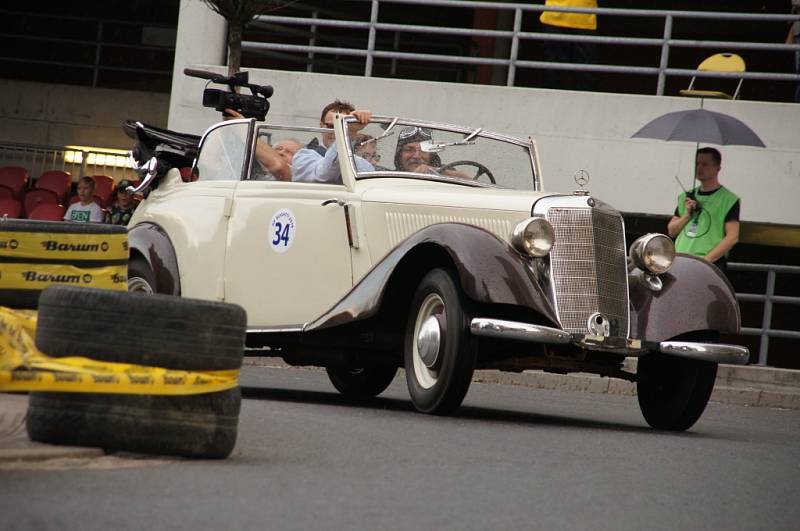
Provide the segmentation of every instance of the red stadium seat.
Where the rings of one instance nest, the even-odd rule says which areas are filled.
[[[68,202],[69,202],[70,205],[79,201],[79,197],[76,195],[74,195],[70,197]]]
[[[27,187],[28,177],[28,172],[25,168],[17,166],[7,166],[5,167],[0,167],[0,185],[10,188],[13,192],[15,199],[22,201],[25,189]]]
[[[50,190],[42,189],[33,189],[26,192],[23,203],[25,212],[28,213],[32,212],[38,204],[47,203],[59,203],[56,193]]]
[[[33,211],[28,214],[28,219],[59,221],[63,220],[66,209],[64,206],[56,203],[42,203],[35,207]]]
[[[14,193],[12,189],[7,187],[7,186],[0,185],[0,199],[13,199],[14,197]]]
[[[10,218],[20,218],[22,215],[22,206],[20,202],[14,199],[0,199],[0,217],[6,216]]]
[[[64,204],[70,192],[72,178],[70,172],[59,170],[49,170],[41,174],[35,183],[35,188],[53,191],[58,196],[58,203]]]
[[[116,185],[114,179],[107,175],[95,175],[91,177],[95,182],[95,191],[94,189],[95,201],[103,208],[108,208],[113,200]]]

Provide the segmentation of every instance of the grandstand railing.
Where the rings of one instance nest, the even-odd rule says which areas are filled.
[[[35,27],[47,26],[54,20],[59,24],[69,24],[83,22],[91,23],[94,27],[94,33],[88,32],[80,38],[65,38],[42,34],[37,35],[30,32],[21,32],[8,27],[0,28],[0,38],[13,39],[17,47],[44,45],[50,47],[60,47],[74,49],[84,47],[93,51],[85,56],[77,53],[73,61],[24,57],[16,47],[0,49],[0,61],[28,65],[39,65],[44,69],[49,66],[66,67],[91,73],[91,87],[103,86],[99,79],[103,72],[124,72],[154,76],[168,77],[172,75],[172,69],[158,69],[153,67],[137,68],[116,59],[118,51],[139,52],[144,56],[157,52],[173,52],[174,43],[153,43],[153,39],[141,38],[141,44],[127,42],[111,34],[107,26],[125,26],[130,28],[130,32],[140,33],[144,31],[143,27],[150,30],[174,31],[173,27],[160,24],[116,19],[105,19],[84,15],[52,14],[36,11],[35,7],[31,7],[30,11],[12,10],[0,8],[0,16],[5,18],[16,15],[24,15],[31,19],[31,25]]]
[[[776,275],[781,274],[789,274],[796,275],[800,274],[800,266],[791,266],[768,264],[756,264],[736,263],[730,262],[727,267],[732,270],[741,271],[763,272],[767,273],[767,278],[765,294],[736,293],[736,298],[740,301],[749,301],[762,302],[764,306],[762,316],[762,323],[761,328],[741,327],[741,335],[760,336],[760,343],[758,361],[758,365],[767,365],[768,361],[769,339],[772,337],[794,339],[800,339],[800,331],[772,329],[772,312],[774,304],[781,304],[800,305],[800,297],[783,296],[775,295]]]
[[[365,57],[364,76],[371,77],[374,59],[381,58],[474,65],[507,66],[506,86],[514,86],[516,70],[520,68],[545,69],[650,75],[657,76],[656,95],[663,95],[667,76],[688,76],[785,81],[800,81],[799,74],[768,72],[722,73],[668,67],[670,48],[677,47],[711,48],[721,51],[744,50],[800,51],[800,46],[775,43],[672,39],[673,21],[680,18],[725,21],[746,21],[759,22],[800,20],[800,15],[766,14],[666,10],[602,8],[591,9],[554,7],[541,5],[461,0],[360,0],[371,4],[369,22],[320,18],[315,14],[311,17],[295,17],[271,15],[262,15],[256,18],[256,24],[298,26],[308,26],[309,45],[248,41],[242,41],[242,50],[256,53],[305,53],[310,62],[316,54]],[[608,36],[566,35],[521,31],[523,14],[544,11],[591,13],[607,16],[663,18],[663,33],[661,38],[639,38]],[[657,46],[661,48],[659,64],[643,66],[570,63],[520,60],[518,56],[520,40],[588,42],[616,45]],[[483,29],[385,23],[379,22],[380,5],[389,3],[428,7],[484,9],[513,12],[514,17],[512,30],[487,30]],[[376,36],[378,31],[475,37],[489,37],[509,39],[511,44],[507,58],[402,52],[376,49]],[[368,30],[366,48],[320,46],[316,44],[318,27],[329,27]]]
[[[70,172],[74,182],[83,176],[102,175],[109,175],[117,181],[124,179],[134,180],[138,178],[132,168],[132,164],[128,155],[117,150],[84,149],[66,146],[48,146],[14,143],[1,143],[0,148],[0,166],[20,166],[27,169],[31,183],[46,170],[61,170]]]

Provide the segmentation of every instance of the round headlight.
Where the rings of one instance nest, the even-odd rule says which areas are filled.
[[[547,255],[551,249],[555,239],[555,234],[552,225],[545,218],[529,218],[518,224],[513,231],[511,237],[511,244],[520,252],[535,257],[542,257]]]
[[[630,257],[633,263],[639,268],[653,274],[661,274],[667,271],[671,266],[675,257],[675,248],[674,243],[668,236],[661,234],[651,233],[638,238],[632,245],[630,251]]]

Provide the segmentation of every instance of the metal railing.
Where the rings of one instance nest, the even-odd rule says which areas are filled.
[[[800,331],[772,329],[772,316],[773,304],[783,304],[800,305],[800,297],[782,296],[775,295],[776,274],[800,274],[800,266],[791,266],[763,264],[728,263],[728,268],[737,271],[767,272],[767,280],[765,294],[736,293],[737,301],[749,301],[760,302],[764,303],[761,328],[742,327],[741,335],[760,336],[760,341],[758,365],[767,365],[769,342],[770,337],[800,339]]]
[[[242,41],[242,50],[256,53],[304,53],[310,62],[318,54],[365,57],[364,77],[372,77],[375,58],[472,65],[507,66],[506,86],[514,86],[516,70],[522,68],[652,75],[657,76],[656,95],[663,95],[667,76],[690,76],[800,82],[800,74],[767,72],[723,73],[668,67],[670,51],[672,47],[707,48],[723,51],[738,50],[800,51],[800,46],[774,43],[672,39],[673,21],[681,18],[726,21],[746,21],[759,22],[800,20],[800,15],[762,14],[692,11],[601,8],[587,9],[481,1],[453,0],[361,0],[371,4],[369,21],[358,21],[327,19],[316,17],[299,17],[264,15],[257,17],[255,24],[299,26],[308,26],[309,45],[246,41]],[[640,38],[609,36],[565,35],[521,31],[523,15],[528,12],[538,13],[543,11],[586,13],[608,16],[662,18],[664,22],[662,36],[658,38]],[[661,48],[659,66],[637,66],[519,60],[519,46],[521,40],[562,41],[634,46],[656,46]],[[431,7],[485,9],[514,12],[513,26],[511,30],[494,30],[386,23],[379,22],[379,6],[388,3]],[[397,36],[400,32],[436,35],[448,35],[468,37],[490,37],[510,40],[508,58],[401,52],[397,51]],[[364,30],[368,32],[366,49],[317,45],[320,27]],[[393,51],[377,49],[376,44],[378,31],[395,32]]]
[[[117,181],[124,179],[137,179],[128,156],[114,151],[106,151],[95,149],[83,149],[61,146],[45,146],[28,144],[8,143],[1,143],[0,148],[0,166],[20,166],[27,169],[31,186],[39,175],[48,170],[60,170],[70,172],[74,182],[83,176],[102,175],[109,175]]]
[[[141,32],[141,26],[169,30],[175,28],[156,24],[118,20],[108,20],[92,17],[17,11],[4,9],[0,9],[0,16],[8,17],[14,15],[45,19],[54,19],[59,23],[86,22],[94,25],[94,33],[82,38],[65,38],[46,35],[33,35],[29,33],[15,33],[6,29],[0,31],[0,36],[14,40],[16,46],[24,47],[29,43],[46,43],[51,46],[84,46],[92,50],[91,59],[82,61],[79,59],[72,61],[37,59],[22,56],[16,48],[0,50],[0,61],[17,63],[26,65],[57,66],[91,71],[92,87],[97,87],[101,71],[138,73],[168,77],[172,75],[172,69],[136,68],[119,64],[110,64],[103,59],[105,50],[125,50],[140,51],[144,53],[159,52],[174,52],[174,45],[138,44],[110,40],[106,25],[119,25],[130,26],[132,30]]]

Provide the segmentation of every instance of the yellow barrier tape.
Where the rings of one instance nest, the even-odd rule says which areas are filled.
[[[109,234],[63,233],[0,231],[0,256],[20,258],[85,260],[128,260],[129,250],[127,233]]]
[[[216,371],[183,371],[129,364],[97,361],[82,357],[51,358],[37,350],[34,343],[36,316],[34,311],[16,310],[0,307],[0,392],[29,391],[168,395],[187,395],[217,392],[233,388],[238,385],[238,370]]]
[[[82,268],[70,265],[55,264],[0,263],[0,289],[24,289],[41,290],[53,284],[62,284],[83,287],[90,287],[126,291],[127,287],[127,264],[94,268]]]

